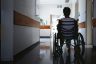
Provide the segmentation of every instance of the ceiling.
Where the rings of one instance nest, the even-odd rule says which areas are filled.
[[[39,1],[39,4],[67,4],[76,2],[78,0],[36,0]]]

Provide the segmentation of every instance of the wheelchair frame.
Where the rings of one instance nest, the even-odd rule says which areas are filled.
[[[80,55],[84,55],[85,48],[85,44],[84,39],[82,34],[77,31],[79,33],[73,35],[77,35],[75,37],[71,38],[68,39],[68,38],[61,36],[63,35],[59,33],[61,31],[58,31],[58,33],[56,33],[53,35],[53,54],[54,56],[58,56],[62,55],[63,51],[62,50],[62,48],[65,43],[68,49],[68,53],[70,53],[70,46],[73,46],[76,53],[77,53],[77,48],[79,48]],[[74,45],[71,44],[71,40],[75,41],[74,42]],[[63,39],[63,44],[62,42]],[[60,39],[60,43],[59,41]],[[59,36],[61,37],[58,37]]]

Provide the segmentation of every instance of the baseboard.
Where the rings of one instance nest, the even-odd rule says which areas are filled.
[[[85,48],[93,48],[93,45],[85,45]]]
[[[13,61],[0,61],[1,64],[13,64]]]
[[[50,36],[40,36],[40,38],[50,38]]]
[[[23,57],[25,55],[33,49],[41,43],[39,41],[29,47],[18,53],[19,54],[14,55],[14,61],[16,61]]]
[[[96,46],[93,46],[93,49],[96,50]]]
[[[1,46],[0,48],[0,62],[1,60]],[[0,47],[1,45],[1,39],[0,41]]]

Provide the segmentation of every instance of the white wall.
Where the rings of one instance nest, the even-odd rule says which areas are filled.
[[[57,3],[61,4],[64,4],[65,2],[65,0],[40,0],[40,4],[59,4]]]
[[[3,61],[12,61],[13,59],[13,0],[1,0],[1,49],[0,47],[1,51],[0,49],[1,53],[1,58],[0,59]]]
[[[62,15],[63,17],[63,8],[66,6],[70,7],[72,9],[73,8],[72,4],[64,4],[63,3],[62,8],[57,8],[57,4],[42,4],[38,6],[40,7],[39,10],[39,16],[43,19],[48,21],[48,24],[46,25],[50,25],[50,15]],[[73,17],[72,15],[74,14],[73,10],[70,16]]]
[[[87,24],[86,22],[87,29],[87,33],[86,31],[87,35],[87,43],[88,45],[92,45],[92,0],[86,0],[87,7],[86,5],[87,9],[86,7],[87,15],[86,14],[87,19]]]
[[[94,28],[93,29],[93,46],[96,46],[96,27]]]
[[[75,17],[73,18],[78,19],[79,19],[79,4],[78,0],[75,4],[75,8],[74,6],[75,10]]]
[[[40,31],[39,28],[31,27],[24,26],[14,25],[14,55],[22,51],[33,44],[39,41],[39,35],[40,37],[39,32]],[[36,0],[15,0],[14,3],[15,3],[14,7],[15,11],[16,11],[22,14],[31,18],[35,20],[39,20],[37,19],[35,13],[36,15],[35,11],[36,13],[36,7],[35,9],[36,5],[35,7],[36,4]]]
[[[19,12],[27,16],[36,20],[40,20],[36,17],[36,0],[14,0],[14,2],[15,8],[14,6],[15,11]]]
[[[86,20],[86,0],[78,0],[79,2],[79,16],[80,14],[79,19],[79,23],[87,21]]]
[[[96,46],[96,27],[94,27],[93,30],[93,46]],[[94,6],[93,11],[94,9],[93,18],[95,18],[96,20],[96,0],[94,0],[94,2],[93,6],[94,4],[93,8]]]
[[[25,26],[21,26],[15,25],[14,28],[14,54],[16,54],[28,47],[35,43],[39,41],[39,28],[29,27]]]
[[[78,16],[77,14],[79,21],[79,23],[85,22],[86,24],[86,0],[78,0],[78,12],[77,10],[78,14]],[[87,37],[86,33],[86,29],[87,31],[86,26],[85,28],[81,28],[80,27],[79,32],[83,35],[85,43],[87,44],[87,39],[86,35]]]
[[[93,17],[96,18],[96,0],[94,0],[93,3],[94,7],[93,5],[94,9]]]
[[[50,36],[50,29],[40,29],[40,36]]]
[[[76,0],[74,0],[74,2],[69,0],[70,2],[69,3],[65,3],[65,0],[37,0],[37,5],[36,3],[37,9],[39,11],[36,12],[40,17],[41,18],[45,20],[47,19],[48,25],[50,25],[50,15],[59,15],[63,16],[63,8],[66,7],[70,7],[72,11],[71,10],[71,15],[69,16],[74,17],[75,17],[75,13],[74,10],[75,12],[74,8],[75,6],[74,5]],[[61,5],[61,8],[58,8],[58,5]]]

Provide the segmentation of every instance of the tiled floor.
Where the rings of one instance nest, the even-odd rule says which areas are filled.
[[[22,57],[17,60],[14,62],[10,63],[6,62],[6,63],[5,62],[1,64],[3,64],[77,64],[75,63],[74,62],[74,54],[73,53],[74,53],[73,48],[71,52],[72,52],[71,54],[70,52],[71,56],[70,58],[68,56],[68,52],[67,54],[65,49],[64,52],[62,56],[61,56],[59,60],[61,61],[59,62],[60,61],[56,60],[56,56],[54,60],[54,57],[52,56],[52,52],[50,52],[50,39],[48,38],[44,38],[46,39],[40,39],[41,42],[40,45],[37,46],[29,52]],[[80,64],[96,64],[96,50],[94,50],[91,48],[86,48],[85,53],[83,59],[83,63]],[[68,63],[69,62],[69,58],[71,60],[71,61],[72,62]],[[58,61],[58,63],[56,62]]]

